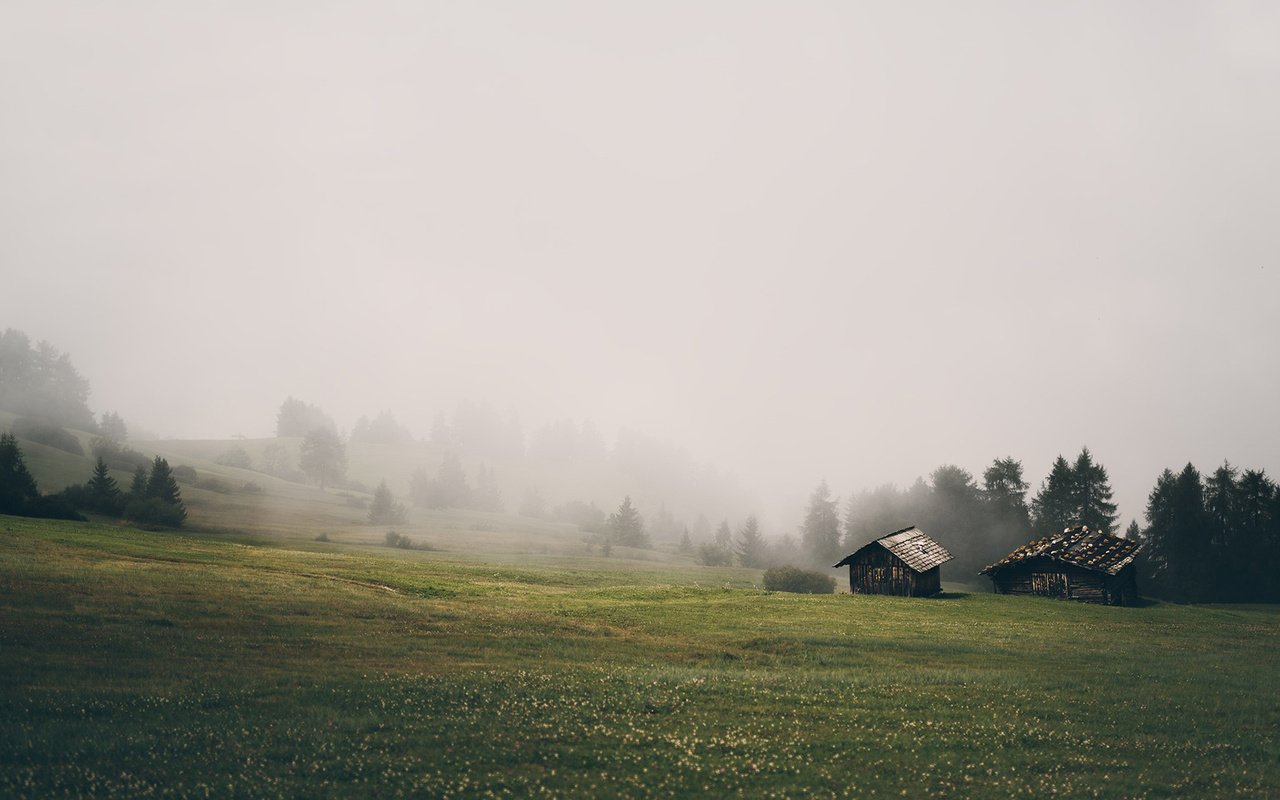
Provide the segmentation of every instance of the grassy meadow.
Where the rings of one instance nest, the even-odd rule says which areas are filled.
[[[145,532],[113,523],[48,522],[3,517],[0,524],[0,790],[3,797],[272,796],[486,797],[555,796],[943,797],[950,796],[1266,797],[1280,794],[1280,614],[1271,608],[1148,606],[1129,610],[956,592],[932,600],[763,593],[754,571],[560,555],[393,550],[361,541],[327,543],[263,534]]]

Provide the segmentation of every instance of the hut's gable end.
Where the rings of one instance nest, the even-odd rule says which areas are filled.
[[[848,566],[850,571],[850,591],[854,594],[885,594],[905,596],[927,596],[940,592],[940,565],[953,558],[947,551],[922,532],[913,527],[900,530],[866,545],[839,562],[835,567]]]

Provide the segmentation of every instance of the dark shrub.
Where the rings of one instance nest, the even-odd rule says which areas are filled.
[[[19,438],[38,443],[76,455],[84,455],[84,450],[78,438],[62,428],[45,422],[29,418],[17,418],[12,425],[12,432]]]
[[[834,578],[817,572],[809,571],[790,566],[767,569],[763,575],[764,589],[772,591],[813,594],[829,594],[834,592],[836,582]]]
[[[240,489],[244,492],[254,494],[260,494],[264,491],[260,485],[253,481],[246,481]]]
[[[149,498],[131,500],[126,506],[124,516],[129,520],[144,525],[150,525],[168,527],[180,527],[185,519],[185,510],[180,506],[168,503],[158,497],[147,497]]]
[[[195,486],[196,488],[223,494],[229,494],[232,490],[230,486],[215,478],[205,478],[196,481]]]
[[[92,444],[92,451],[95,456],[102,458],[105,463],[112,468],[132,472],[140,467],[147,468],[151,467],[151,459],[140,452],[124,446],[117,442],[103,438],[96,438]]]
[[[197,477],[197,471],[192,467],[188,465],[179,465],[172,468],[171,472],[175,480],[188,483],[196,481]]]
[[[86,521],[85,517],[78,513],[74,506],[61,494],[41,496],[28,502],[23,511],[23,516],[36,518]]]

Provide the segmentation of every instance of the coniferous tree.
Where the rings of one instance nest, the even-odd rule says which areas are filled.
[[[495,474],[492,468],[482,464],[477,472],[477,486],[473,503],[474,508],[482,511],[501,512],[503,508],[500,491]]]
[[[115,480],[109,473],[107,465],[102,458],[98,457],[95,466],[93,476],[87,484],[89,502],[92,509],[105,514],[119,514],[123,509],[124,496]]]
[[[39,496],[37,484],[26,467],[22,452],[14,435],[10,433],[0,434],[0,514],[21,515]]]
[[[389,489],[384,478],[379,484],[374,493],[367,519],[372,524],[380,525],[385,524],[398,524],[404,522],[406,517],[406,511],[403,505],[397,501]]]
[[[683,531],[678,547],[679,552],[685,554],[692,552],[693,547],[688,527],[686,526]]]
[[[300,448],[299,467],[308,477],[317,482],[322,493],[326,486],[340,481],[346,473],[346,455],[345,446],[334,429],[327,427],[317,427],[306,433]]]
[[[185,520],[186,512],[181,496],[180,489],[168,463],[163,457],[155,456],[147,483],[146,493],[148,497],[154,498],[167,505],[173,507],[175,517],[180,520]]]
[[[104,412],[101,416],[98,426],[98,432],[101,437],[108,441],[119,444],[127,441],[127,427],[123,419],[115,412]]]
[[[713,537],[713,542],[715,546],[728,550],[731,546],[732,542],[732,530],[727,520],[722,520],[722,522],[718,525]]]
[[[450,451],[445,453],[435,481],[436,491],[436,497],[433,507],[440,508],[457,508],[466,507],[469,503],[471,490],[460,460],[456,454]]]
[[[1074,522],[1087,525],[1090,529],[1113,532],[1118,518],[1116,505],[1111,502],[1112,492],[1106,470],[1102,465],[1095,462],[1086,446],[1078,457],[1072,470],[1074,489]]]
[[[626,496],[616,512],[610,515],[608,521],[609,539],[613,544],[641,548],[647,548],[649,544],[649,538],[644,526],[644,521],[632,504],[630,496]]]
[[[1075,479],[1071,465],[1059,454],[1032,504],[1032,520],[1036,536],[1042,536],[1061,531],[1075,523],[1076,502]]]
[[[149,469],[145,466],[139,465],[135,470],[132,479],[129,491],[129,498],[141,500],[147,496],[147,488],[149,480]]]
[[[1023,477],[1022,463],[1011,457],[996,460],[983,472],[983,487],[981,491],[987,527],[983,551],[979,553],[982,566],[991,563],[1025,542],[1032,537],[1030,514],[1025,495],[1030,486]]]
[[[837,508],[837,500],[832,497],[827,483],[824,479],[811,494],[801,532],[802,544],[810,560],[816,564],[829,565],[839,558],[840,536],[840,524]]]
[[[739,530],[735,551],[741,566],[752,568],[761,567],[765,554],[765,544],[759,528],[758,519],[753,515],[749,515]]]

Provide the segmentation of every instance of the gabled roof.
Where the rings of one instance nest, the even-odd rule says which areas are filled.
[[[881,546],[900,559],[915,571],[923,573],[954,558],[948,551],[918,528],[911,526],[889,534],[868,544],[846,557],[833,567],[840,567],[849,564],[867,549],[876,546]]]
[[[1115,536],[1080,525],[1023,545],[1001,560],[984,568],[979,574],[987,574],[1002,568],[1035,558],[1047,558],[1084,568],[1114,575],[1133,561],[1141,547],[1140,542]]]

